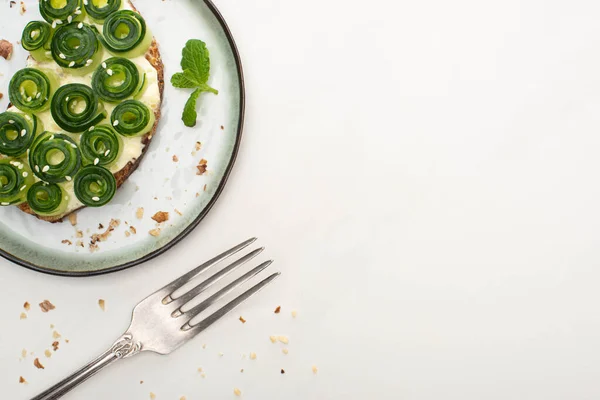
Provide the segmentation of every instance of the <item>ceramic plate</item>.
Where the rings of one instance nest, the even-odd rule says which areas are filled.
[[[77,213],[78,221],[74,228],[66,219],[64,223],[50,224],[23,213],[14,207],[0,207],[0,254],[17,264],[43,272],[64,275],[91,275],[119,270],[138,264],[167,250],[188,234],[211,208],[223,188],[234,161],[241,137],[244,106],[244,92],[241,65],[233,39],[221,15],[210,1],[190,0],[165,1],[159,0],[133,1],[146,20],[158,42],[165,67],[165,89],[161,121],[147,153],[138,168],[118,191],[115,197],[109,205],[96,209],[87,208]],[[188,90],[175,89],[168,82],[172,74],[180,70],[181,51],[187,40],[193,37],[207,42],[211,58],[211,77],[208,83],[219,90],[219,95],[201,95],[198,123],[194,129],[185,127],[180,118],[183,107],[189,95]],[[22,15],[18,1],[11,9],[7,2],[0,5],[0,36],[16,45],[11,61],[0,60],[0,93],[6,94],[0,103],[0,111],[7,108],[7,86],[14,72],[25,66],[26,53],[17,43],[26,22],[40,18],[36,0],[24,1],[26,10]],[[120,224],[105,241],[98,243],[98,249],[91,253],[89,246],[91,234],[105,232],[111,219],[120,220]],[[158,226],[150,217],[159,211],[169,212],[170,219],[161,225],[161,234],[157,238],[148,232]],[[196,167],[202,158],[208,161],[208,171],[199,177]],[[144,207],[144,218],[137,218],[136,210]],[[133,226],[137,233],[126,236],[125,231]],[[77,238],[76,230],[83,231],[83,238]],[[76,246],[77,240],[83,240],[85,247]],[[195,149],[196,141],[202,144],[200,150]]]

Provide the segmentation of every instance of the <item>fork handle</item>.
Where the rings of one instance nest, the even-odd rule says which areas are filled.
[[[94,360],[78,370],[55,385],[31,399],[32,400],[51,400],[58,399],[91,377],[104,368],[121,359],[135,355],[141,351],[141,344],[133,340],[132,334],[125,334],[118,339],[109,350],[108,350]]]

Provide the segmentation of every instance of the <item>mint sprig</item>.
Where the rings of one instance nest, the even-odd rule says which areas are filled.
[[[183,72],[179,72],[173,75],[171,79],[171,83],[174,87],[194,89],[183,110],[182,119],[185,125],[189,127],[195,126],[197,117],[196,105],[199,95],[203,92],[210,92],[218,95],[218,91],[207,84],[210,73],[210,63],[209,52],[204,42],[197,39],[192,39],[187,41],[186,45],[182,51],[182,58],[181,65]]]

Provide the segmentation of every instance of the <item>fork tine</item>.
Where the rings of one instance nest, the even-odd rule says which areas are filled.
[[[248,272],[226,286],[186,312],[185,313],[177,312],[172,313],[172,317],[177,317],[184,314],[188,317],[187,320],[190,321],[190,320],[236,288],[256,275],[268,267],[273,261],[271,260],[267,260]]]
[[[194,336],[203,331],[215,322],[249,298],[261,290],[279,276],[281,272],[276,272],[246,291],[206,318],[197,324],[192,326],[187,322],[181,329],[185,331],[192,331],[192,335]]]
[[[173,300],[170,294],[163,300],[163,304],[172,304],[178,308],[171,315],[175,317],[182,315],[181,307],[198,295],[207,289],[227,275],[261,253],[264,249],[264,247],[252,251],[252,252],[237,260],[217,273],[213,275],[185,293]]]
[[[180,287],[198,275],[221,261],[231,256],[253,243],[258,238],[253,237],[222,253],[213,258],[194,269],[186,273],[165,286],[160,290],[168,290],[170,295]]]

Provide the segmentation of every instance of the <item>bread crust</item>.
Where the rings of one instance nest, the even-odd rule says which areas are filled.
[[[154,37],[151,45],[145,55],[146,58],[157,72],[159,90],[160,94],[160,104],[154,113],[155,115],[155,121],[152,130],[142,137],[142,152],[138,158],[134,160],[130,160],[122,169],[114,173],[118,189],[137,168],[146,152],[152,139],[156,132],[161,115],[161,107],[163,98],[164,86],[164,65],[162,61],[157,41]],[[85,205],[68,213],[57,216],[42,216],[37,214],[30,208],[28,203],[26,202],[16,206],[23,212],[36,216],[38,219],[53,223],[62,222],[65,217],[85,207]],[[137,11],[135,7],[131,4],[133,10]]]

